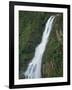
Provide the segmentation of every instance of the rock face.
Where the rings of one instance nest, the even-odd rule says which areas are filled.
[[[44,28],[45,28],[45,24],[48,18],[52,15],[56,15],[58,13],[37,12],[29,12],[19,11],[19,79],[23,79],[25,78],[23,74],[24,70],[25,72],[27,68],[30,61],[33,57],[34,56],[35,48],[41,41],[42,36]],[[54,30],[52,31],[49,39],[49,43],[47,44],[45,52],[43,56],[42,62],[42,66],[41,71],[43,79],[45,77],[59,77],[63,76],[63,39],[62,35],[63,29],[63,14],[61,13],[59,13],[59,15],[56,19],[54,24],[53,27]],[[61,41],[58,40],[60,39]]]

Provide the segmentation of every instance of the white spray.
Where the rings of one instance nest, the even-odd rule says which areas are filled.
[[[34,56],[29,64],[27,69],[24,73],[25,78],[41,78],[41,67],[42,57],[44,53],[46,46],[48,42],[50,33],[52,29],[52,24],[55,17],[56,16],[51,16],[47,21],[45,27],[45,29],[43,33],[41,43],[35,48],[35,52]]]

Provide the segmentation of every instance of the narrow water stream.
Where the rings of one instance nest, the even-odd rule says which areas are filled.
[[[39,43],[35,49],[35,53],[34,56],[28,66],[26,71],[24,73],[25,78],[41,78],[41,67],[42,59],[44,52],[46,48],[46,46],[48,42],[51,30],[52,30],[52,27],[55,16],[51,16],[47,21],[45,27],[45,29],[42,36],[42,41],[41,39],[40,45]]]

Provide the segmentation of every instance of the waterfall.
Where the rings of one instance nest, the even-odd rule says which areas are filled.
[[[42,41],[41,39],[40,45],[39,43],[35,49],[35,53],[34,56],[28,66],[26,71],[24,73],[25,78],[41,78],[41,67],[42,57],[44,53],[46,46],[48,42],[50,33],[52,29],[52,24],[55,17],[56,16],[51,16],[47,21],[45,27],[45,29],[42,36]]]

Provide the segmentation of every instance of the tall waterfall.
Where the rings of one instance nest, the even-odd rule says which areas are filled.
[[[41,78],[41,67],[42,57],[46,48],[46,46],[48,42],[50,33],[52,29],[52,24],[55,17],[56,16],[51,16],[47,21],[45,27],[45,29],[42,36],[42,41],[41,39],[40,45],[39,43],[35,49],[35,53],[34,56],[28,66],[26,71],[24,73],[25,78]]]

